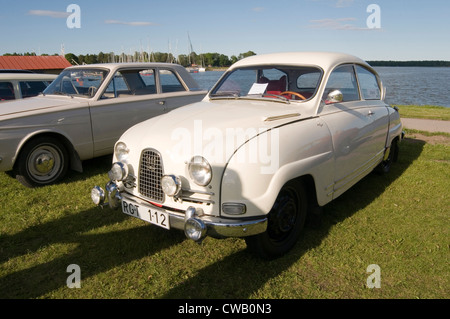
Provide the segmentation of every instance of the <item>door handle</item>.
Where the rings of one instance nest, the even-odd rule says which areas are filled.
[[[159,101],[158,104],[161,105],[165,105],[165,101]]]
[[[372,110],[369,110],[368,115],[371,116],[375,114]]]

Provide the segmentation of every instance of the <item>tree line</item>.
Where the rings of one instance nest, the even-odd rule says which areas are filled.
[[[434,60],[426,60],[424,61],[367,61],[370,65],[374,67],[379,66],[397,66],[404,67],[411,66],[418,67],[416,66],[429,67],[449,67],[450,65],[450,61]]]
[[[239,60],[252,55],[257,55],[252,51],[250,51],[229,57],[223,54],[217,53],[206,53],[198,54],[194,52],[188,55],[182,54],[175,57],[172,53],[158,52],[137,52],[137,51],[131,54],[124,54],[126,53],[116,54],[113,52],[107,53],[101,52],[97,54],[76,55],[72,53],[65,54],[65,58],[71,63],[76,64],[111,63],[132,62],[156,62],[177,63],[183,66],[200,65],[206,67],[228,67]]]
[[[72,64],[81,64],[132,62],[160,62],[177,63],[186,67],[194,64],[206,67],[229,67],[237,61],[249,56],[256,55],[254,51],[250,51],[229,57],[223,54],[217,53],[204,53],[198,54],[194,52],[187,54],[182,54],[175,57],[172,53],[156,52],[136,52],[127,54],[123,53],[119,54],[112,52],[108,53],[100,52],[97,54],[76,55],[72,53],[65,54],[65,58]],[[372,66],[413,66],[436,67],[450,67],[450,61],[436,60],[420,60],[415,61],[366,61]],[[35,52],[17,53],[5,53],[3,56],[36,56]],[[41,56],[49,56],[49,54],[41,54]],[[55,52],[54,56],[59,55]]]

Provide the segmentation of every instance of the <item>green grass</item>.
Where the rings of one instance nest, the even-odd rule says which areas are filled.
[[[300,241],[288,255],[273,261],[262,261],[247,252],[244,241],[240,239],[219,240],[207,238],[201,246],[189,241],[178,231],[169,232],[124,215],[118,211],[93,207],[89,197],[90,188],[107,180],[106,172],[110,164],[108,157],[85,162],[86,173],[80,174],[74,173],[62,184],[36,189],[23,188],[16,180],[4,173],[0,173],[0,187],[2,191],[0,202],[0,298],[445,298],[449,298],[449,226],[450,150],[448,146],[427,144],[411,138],[402,142],[400,160],[386,176],[371,174],[342,196],[325,207],[321,225],[307,228]],[[366,288],[366,267],[375,263],[381,267],[381,289]],[[67,268],[72,263],[81,267],[81,289],[70,289],[66,286]]]
[[[450,107],[434,106],[402,105],[396,105],[399,109],[401,117],[408,118],[436,119],[441,120],[450,120]]]
[[[64,298],[79,299],[102,298],[306,298],[364,298],[428,298],[449,299],[450,292],[449,254],[450,250],[449,231],[450,148],[449,144],[429,144],[414,138],[414,132],[407,131],[407,138],[401,143],[400,158],[388,175],[381,176],[372,173],[335,201],[325,206],[321,223],[307,227],[300,241],[288,255],[274,261],[263,261],[248,253],[243,239],[206,239],[201,246],[185,238],[181,231],[166,231],[108,208],[102,209],[93,206],[90,199],[90,189],[95,185],[104,185],[111,160],[109,156],[85,162],[83,174],[73,173],[61,184],[35,189],[25,188],[5,172],[0,175],[0,298]],[[375,263],[381,267],[381,289],[366,288],[367,267]],[[66,270],[70,264],[79,264],[81,271],[81,289],[69,289],[65,283],[69,274]]]

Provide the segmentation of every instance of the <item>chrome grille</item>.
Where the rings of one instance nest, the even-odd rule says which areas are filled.
[[[148,198],[157,202],[162,203],[164,200],[164,194],[162,190],[160,182],[163,175],[163,169],[160,154],[154,150],[145,150],[142,152],[139,170],[139,193]]]

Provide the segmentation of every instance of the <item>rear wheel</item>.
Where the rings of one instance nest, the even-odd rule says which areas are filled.
[[[285,254],[294,246],[298,239],[304,226],[307,212],[307,196],[303,184],[299,182],[288,182],[281,190],[271,210],[268,215],[268,226],[266,232],[258,235],[246,238],[246,242],[249,249],[255,252],[260,256],[267,259],[271,259],[279,257]]]
[[[24,185],[28,187],[44,186],[55,183],[63,178],[67,172],[68,168],[68,154],[66,148],[58,139],[51,137],[40,137],[30,141],[24,146],[18,159],[16,178]]]

